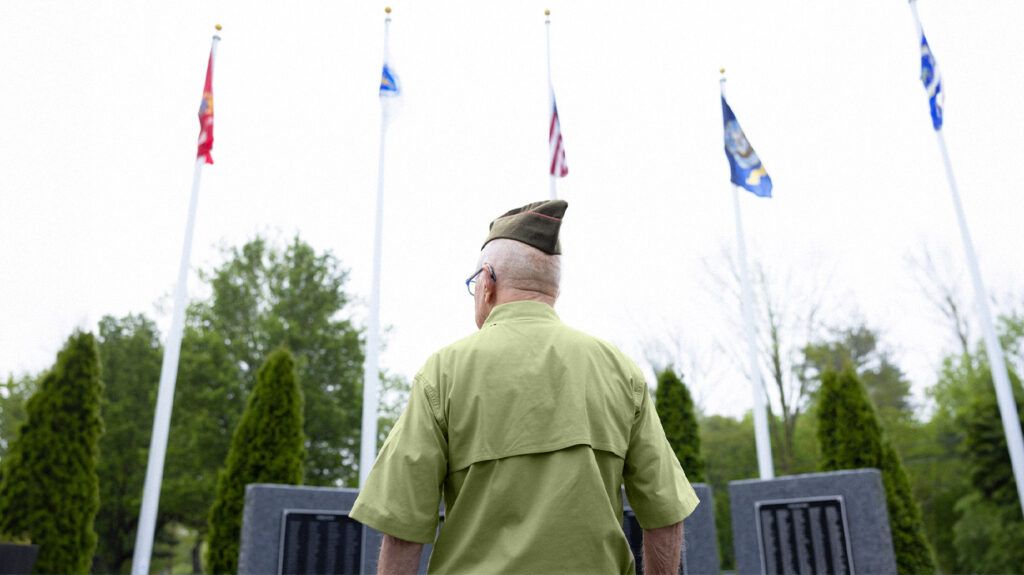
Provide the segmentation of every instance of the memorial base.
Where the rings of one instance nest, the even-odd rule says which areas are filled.
[[[679,573],[681,575],[719,574],[720,566],[716,529],[714,519],[714,506],[712,488],[705,484],[693,484],[694,489],[701,502],[691,515],[684,520],[684,542]],[[643,572],[642,557],[642,530],[627,500],[624,499],[624,530],[634,556],[638,574]]]
[[[39,548],[35,545],[4,543],[0,543],[0,575],[26,575],[32,573],[34,564],[37,557]]]
[[[747,480],[730,482],[730,501],[737,573],[741,575],[760,573],[812,574],[817,573],[851,574],[855,573],[896,574],[896,567],[884,489],[879,471],[874,468],[790,476],[769,480]]]

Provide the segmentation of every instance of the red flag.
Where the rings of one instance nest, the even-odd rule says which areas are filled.
[[[214,164],[211,153],[214,141],[213,90],[212,84],[213,76],[213,52],[211,50],[205,82],[203,95],[198,114],[201,130],[199,136],[197,158],[204,158],[207,164]]]

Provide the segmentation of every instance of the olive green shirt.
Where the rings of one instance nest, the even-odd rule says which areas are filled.
[[[651,529],[676,524],[690,514],[699,502],[667,441],[640,369],[614,346],[563,325],[550,305],[524,300],[495,307],[480,331],[433,354],[415,378],[408,405],[386,440],[350,516],[379,531],[407,541],[434,544],[429,570],[441,573],[633,573],[633,556],[623,533],[621,488],[623,484],[641,527]],[[443,494],[446,515],[438,534],[439,506]]]

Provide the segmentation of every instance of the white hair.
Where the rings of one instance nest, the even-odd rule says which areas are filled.
[[[561,271],[560,256],[548,254],[536,248],[515,240],[500,238],[488,242],[481,252],[479,260],[480,268],[486,263],[492,266],[498,279],[498,285],[526,291],[538,292],[554,297],[558,297]]]

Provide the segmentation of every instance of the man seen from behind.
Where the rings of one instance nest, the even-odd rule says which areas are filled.
[[[423,544],[434,544],[428,571],[440,573],[635,573],[634,560],[622,528],[622,486],[644,532],[644,572],[678,574],[683,534],[682,523],[699,502],[666,439],[641,370],[613,345],[563,325],[553,308],[559,295],[561,253],[559,233],[567,202],[556,200],[531,203],[493,220],[474,274],[466,282],[474,298],[477,332],[432,354],[414,380],[408,405],[388,437],[352,510],[351,517],[385,534],[378,567],[380,573],[416,573]],[[445,513],[440,532],[438,508],[443,496]]]

